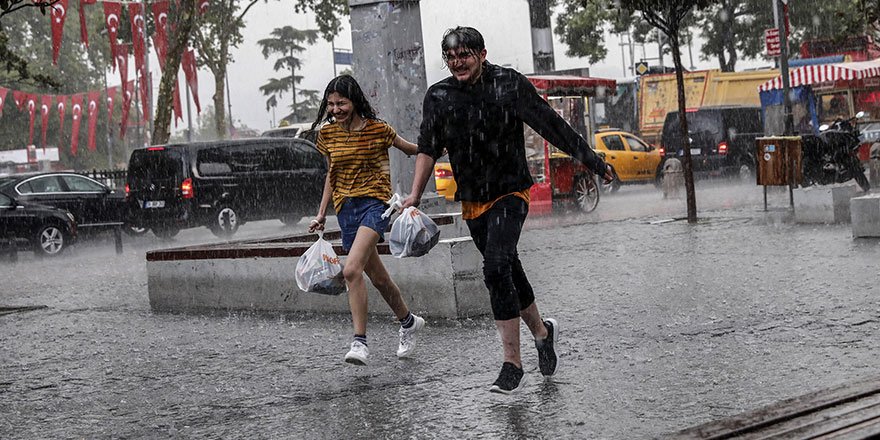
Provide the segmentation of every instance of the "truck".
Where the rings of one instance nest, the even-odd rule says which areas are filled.
[[[779,69],[770,69],[736,72],[724,72],[714,69],[689,72],[684,73],[684,86],[687,111],[694,111],[702,107],[728,105],[760,106],[758,86],[779,75]],[[667,112],[678,110],[678,94],[675,74],[658,74],[641,76],[639,83],[639,135],[649,143],[659,144]]]

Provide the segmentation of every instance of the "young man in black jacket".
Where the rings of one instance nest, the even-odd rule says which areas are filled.
[[[560,328],[555,319],[542,319],[536,305],[533,291],[519,260],[516,248],[522,227],[528,212],[529,190],[533,183],[526,161],[523,122],[551,143],[582,162],[607,180],[611,180],[610,171],[602,159],[593,152],[586,140],[570,127],[538,94],[526,77],[514,70],[497,66],[485,61],[487,53],[482,35],[475,28],[458,27],[445,32],[442,43],[443,58],[452,75],[430,87],[424,99],[423,116],[418,141],[419,151],[412,190],[403,207],[418,205],[435,161],[447,150],[457,185],[456,200],[462,201],[462,213],[475,244],[483,256],[484,279],[489,290],[493,314],[502,340],[504,359],[500,374],[490,391],[508,394],[521,389],[525,383],[520,354],[520,318],[524,321],[534,336],[539,358],[539,370],[546,378],[556,373],[557,360],[556,347]]]

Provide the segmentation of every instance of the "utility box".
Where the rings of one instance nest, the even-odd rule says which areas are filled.
[[[797,136],[756,137],[756,152],[755,156],[757,168],[756,172],[758,185],[771,186],[793,185],[801,183],[803,179],[801,137]]]

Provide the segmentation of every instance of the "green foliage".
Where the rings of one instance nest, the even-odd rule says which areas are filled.
[[[310,11],[315,13],[320,35],[327,41],[332,41],[333,37],[338,34],[341,29],[341,20],[349,15],[349,9],[348,0],[296,0],[294,10],[299,13]]]
[[[314,111],[297,102],[297,96],[301,94],[306,97],[308,102],[309,96],[306,92],[315,92],[313,91],[297,91],[295,86],[302,81],[303,77],[295,74],[296,69],[301,67],[301,60],[294,55],[306,50],[304,43],[311,45],[315,43],[320,33],[316,30],[299,30],[289,26],[275,29],[270,33],[271,37],[259,40],[258,44],[262,47],[262,53],[266,59],[273,55],[279,55],[274,64],[274,71],[288,70],[291,75],[280,78],[270,78],[268,82],[258,89],[266,96],[282,98],[283,93],[290,91],[293,97],[291,108],[293,112],[290,116],[294,122],[302,119],[298,119],[301,114],[311,114],[316,112],[317,104]],[[270,107],[267,102],[267,112]],[[277,99],[273,101],[277,104]]]

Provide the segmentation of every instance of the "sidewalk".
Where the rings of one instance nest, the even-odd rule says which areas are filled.
[[[369,322],[370,366],[361,369],[341,362],[351,336],[348,316],[222,314],[215,316],[153,315],[147,300],[143,253],[162,244],[144,240],[128,244],[121,258],[105,245],[77,250],[74,256],[45,263],[23,257],[17,264],[0,264],[0,306],[45,305],[49,308],[0,316],[3,355],[0,359],[0,430],[5,438],[114,437],[267,438],[650,438],[829,386],[880,373],[875,344],[880,337],[879,241],[852,239],[849,225],[794,225],[787,220],[787,192],[772,194],[770,213],[763,213],[760,188],[738,188],[739,196],[724,198],[732,190],[722,185],[698,192],[699,224],[650,222],[681,216],[684,200],[665,202],[654,191],[628,190],[602,199],[595,214],[531,221],[518,247],[543,313],[561,322],[562,370],[551,383],[541,379],[533,346],[523,333],[523,362],[530,385],[518,397],[500,397],[486,391],[500,369],[500,346],[492,319],[427,322],[414,360],[396,359],[397,327],[391,315]]]

